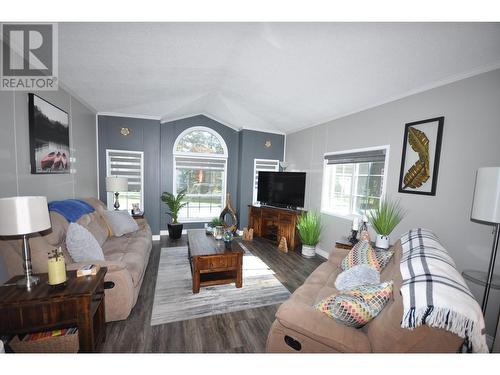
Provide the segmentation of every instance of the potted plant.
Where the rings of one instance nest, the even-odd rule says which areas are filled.
[[[175,196],[171,193],[167,192],[163,192],[161,199],[164,203],[166,203],[170,211],[171,212],[166,212],[172,217],[172,222],[168,224],[168,229],[170,239],[178,239],[182,236],[183,224],[178,222],[178,214],[181,209],[189,203],[187,202],[182,202],[186,195],[187,189],[183,189]]]
[[[211,232],[217,240],[218,239],[222,239],[222,234],[223,236],[224,230],[223,222],[219,217],[218,219],[217,217],[212,219],[210,223],[208,223],[208,227],[212,228]]]
[[[321,230],[321,222],[320,215],[315,212],[310,211],[306,213],[302,213],[298,220],[297,224],[297,228],[300,237],[302,241],[302,256],[307,257],[314,257],[316,253],[316,246],[319,242]]]
[[[392,202],[388,200],[383,200],[378,208],[368,212],[368,217],[370,222],[377,234],[375,246],[378,248],[387,249],[389,248],[389,235],[405,216],[405,211],[400,207],[399,202]]]

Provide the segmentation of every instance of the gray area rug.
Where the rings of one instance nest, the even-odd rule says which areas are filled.
[[[243,259],[243,288],[236,288],[234,283],[230,284],[205,287],[201,287],[198,294],[192,294],[192,280],[188,257],[188,246],[165,248],[161,249],[161,254],[155,292],[151,322],[152,326],[156,325],[214,315],[243,310],[281,303],[290,297],[290,293],[279,281],[274,275],[273,271],[261,260],[250,252],[242,243],[241,245],[245,252]]]

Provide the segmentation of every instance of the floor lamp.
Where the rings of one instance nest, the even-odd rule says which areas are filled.
[[[495,226],[495,232],[491,255],[482,304],[483,315],[485,314],[491,286],[500,234],[500,167],[485,167],[478,169],[474,194],[474,198],[472,208],[471,219],[494,224]]]
[[[0,198],[0,205],[0,236],[22,236],[23,242],[23,257],[24,277],[17,282],[17,286],[31,290],[39,281],[39,277],[32,275],[31,256],[28,238],[29,234],[43,231],[49,229],[51,225],[46,197],[38,196],[19,196],[21,197]]]

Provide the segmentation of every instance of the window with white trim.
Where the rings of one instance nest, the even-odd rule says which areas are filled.
[[[107,176],[119,176],[128,178],[128,191],[119,193],[120,210],[126,209],[130,212],[132,208],[132,204],[137,203],[142,210],[144,210],[143,180],[144,178],[143,157],[144,155],[142,151],[131,151],[106,149],[106,170]],[[108,209],[113,209],[114,200],[114,196],[113,192],[107,192],[107,201]]]
[[[188,203],[179,213],[179,221],[208,221],[214,217],[218,217],[225,205],[225,200],[227,173],[227,160],[228,154],[226,144],[220,135],[212,129],[204,127],[192,127],[180,134],[175,143],[173,151],[174,159],[173,191],[177,194],[184,189],[188,191],[185,199]]]
[[[261,171],[279,171],[279,160],[265,159],[254,159],[254,170],[253,193],[253,197],[252,202],[257,203],[258,174]]]
[[[321,208],[322,212],[329,214],[349,217],[355,215],[362,215],[377,207],[385,194],[386,175],[388,158],[389,146],[359,150],[354,150],[337,153],[327,153],[324,157],[323,183]]]

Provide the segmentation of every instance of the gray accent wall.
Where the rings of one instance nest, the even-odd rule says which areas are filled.
[[[476,171],[481,166],[500,166],[500,148],[498,144],[500,137],[500,70],[496,70],[414,95],[295,133],[287,135],[286,156],[290,170],[307,172],[306,209],[320,209],[324,153],[390,144],[390,150],[387,183],[387,196],[393,199],[399,199],[402,206],[408,210],[408,215],[396,228],[391,237],[392,243],[410,228],[423,227],[433,230],[454,259],[459,270],[472,269],[487,271],[493,239],[492,226],[471,222],[470,215]],[[426,196],[398,193],[398,185],[405,123],[431,118],[444,115],[444,129],[436,196]],[[336,216],[322,215],[324,228],[319,246],[326,251],[331,251],[337,239],[349,233],[351,221]],[[492,333],[499,309],[500,291],[491,289],[487,320],[488,333]],[[483,288],[469,282],[470,287],[477,299],[481,302]],[[496,273],[500,273],[500,258],[497,258]]]
[[[144,151],[145,178],[144,183],[144,203],[145,213],[154,235],[158,235],[162,231],[166,231],[170,218],[166,213],[168,208],[160,199],[161,193],[165,191],[172,192],[173,186],[173,149],[176,138],[186,129],[197,126],[202,126],[215,130],[224,140],[228,148],[227,183],[227,191],[230,195],[231,205],[236,209],[241,229],[247,222],[247,205],[252,202],[253,164],[254,158],[278,159],[282,160],[284,148],[284,136],[269,133],[246,130],[238,131],[233,129],[203,115],[199,115],[170,122],[161,123],[157,120],[112,116],[98,116],[99,162],[100,199],[106,201],[105,183],[106,169],[106,149],[111,149]],[[184,229],[197,228],[202,228],[205,223],[184,223]],[[128,127],[132,130],[129,136],[120,135],[120,127]],[[272,140],[272,147],[266,148],[264,144],[266,140]]]
[[[283,160],[284,144],[285,138],[283,135],[267,133],[245,129],[240,132],[240,162],[238,172],[239,173],[240,189],[237,204],[239,215],[240,229],[248,225],[248,205],[252,203],[254,174],[254,159],[266,159]],[[271,147],[265,147],[266,141],[271,141]]]
[[[155,120],[125,117],[105,116],[98,115],[99,167],[99,199],[107,203],[107,195],[105,187],[106,167],[106,150],[109,149],[135,151],[144,151],[144,207],[145,215],[149,223],[154,234],[158,234],[160,229],[159,216],[160,215],[159,198],[160,194],[159,189],[160,178],[159,174],[160,152],[160,124],[159,120]],[[120,135],[120,131],[122,127],[128,127],[131,133],[127,136]]]
[[[95,113],[64,90],[60,88],[58,91],[36,92],[37,95],[67,112],[70,118],[71,173],[55,175],[39,175],[31,174],[29,145],[28,96],[26,92],[0,92],[0,197],[31,195],[38,195],[47,196],[48,200],[52,200],[81,197],[97,196],[97,155]],[[4,265],[0,265],[0,283],[4,281],[6,276],[2,271]]]
[[[196,116],[174,121],[162,123],[161,126],[161,192],[167,191],[172,193],[173,185],[173,150],[174,144],[178,136],[185,130],[191,127],[200,126],[207,127],[219,133],[226,143],[228,150],[227,175],[227,193],[229,193],[232,206],[236,209],[236,199],[238,192],[239,137],[237,131],[214,120],[202,115]],[[167,225],[170,221],[170,217],[166,214],[167,210],[167,206],[161,202],[161,229],[166,231]],[[202,228],[205,223],[185,223],[184,229],[197,228]]]

